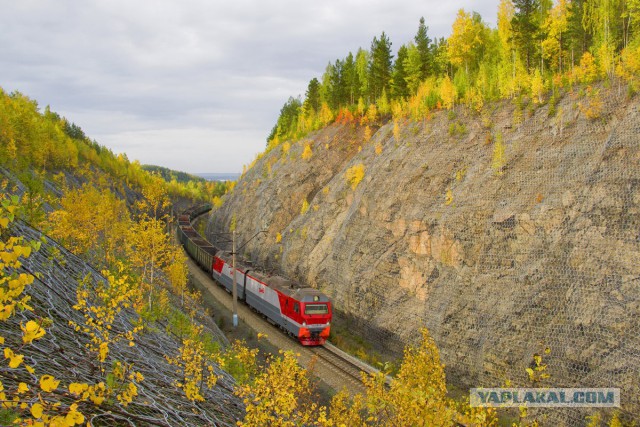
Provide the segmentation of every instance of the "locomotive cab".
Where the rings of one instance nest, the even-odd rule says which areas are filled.
[[[314,289],[309,288],[301,289],[297,292],[300,302],[300,317],[302,321],[298,336],[298,338],[303,345],[322,345],[329,336],[331,318],[332,316],[331,303],[327,296]]]

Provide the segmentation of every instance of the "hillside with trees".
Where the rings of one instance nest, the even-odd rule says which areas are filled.
[[[267,139],[269,150],[288,139],[298,139],[335,121],[356,121],[363,126],[374,122],[377,118],[398,120],[409,118],[414,121],[426,119],[436,110],[451,110],[460,104],[479,113],[486,104],[506,99],[521,104],[526,97],[536,104],[554,104],[560,94],[578,85],[585,85],[591,115],[597,116],[602,97],[598,89],[589,85],[603,79],[620,85],[623,81],[630,97],[637,90],[640,67],[640,7],[634,1],[562,0],[501,0],[497,13],[497,28],[490,28],[478,13],[459,10],[448,38],[431,39],[428,34],[428,21],[421,17],[414,39],[400,46],[394,54],[391,41],[384,32],[373,38],[369,48],[360,48],[354,55],[351,51],[344,58],[329,62],[323,75],[310,81],[303,98],[291,97],[283,106],[278,119]]]
[[[373,362],[401,360],[403,348],[421,342],[420,329],[426,326],[439,351],[452,388],[512,386],[620,387],[623,402],[619,413],[572,409],[529,411],[527,416],[549,425],[630,424],[640,416],[637,327],[640,303],[637,235],[639,146],[636,132],[640,124],[637,90],[640,73],[640,38],[638,34],[638,6],[633,2],[573,1],[569,2],[501,1],[496,28],[489,28],[478,14],[460,10],[446,39],[430,40],[426,19],[419,22],[415,38],[394,52],[386,32],[375,37],[370,46],[328,64],[323,76],[310,80],[304,97],[288,98],[262,152],[210,217],[213,234],[234,224],[242,240],[267,226],[266,238],[246,245],[244,256],[259,265],[319,289],[332,297],[336,318],[332,325],[334,342],[356,342],[351,351]]]

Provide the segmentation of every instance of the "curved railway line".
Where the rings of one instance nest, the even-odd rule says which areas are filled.
[[[291,337],[248,306],[239,303],[238,308],[238,318],[257,333],[265,335],[270,344],[285,351],[289,350],[299,355],[298,359],[300,364],[306,368],[312,367],[313,372],[318,379],[335,391],[345,388],[352,393],[361,393],[365,390],[362,381],[362,373],[373,373],[377,370],[354,357],[349,355],[327,342],[324,346],[310,347],[301,346],[298,341]],[[190,258],[188,262],[189,271],[196,282],[196,286],[208,294],[228,310],[232,310],[232,297],[222,286],[203,270]],[[194,225],[198,220],[200,218],[194,218]]]
[[[358,393],[364,394],[365,388],[362,381],[363,373],[370,374],[380,371],[353,356],[344,352],[327,341],[324,345],[312,347],[303,346],[293,337],[285,332],[247,305],[238,304],[238,318],[258,334],[262,334],[275,347],[285,351],[292,351],[298,355],[298,361],[305,369],[310,369],[317,379],[336,392],[346,388],[352,395]],[[233,306],[232,296],[216,281],[201,268],[197,264],[193,259],[188,258],[188,267],[196,286],[226,308],[231,313]],[[454,426],[459,427],[467,427],[466,425],[454,420]],[[385,384],[390,385],[391,377],[387,376]]]

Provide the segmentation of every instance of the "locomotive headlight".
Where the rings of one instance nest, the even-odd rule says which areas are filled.
[[[307,326],[306,321],[303,321],[302,326],[306,327]]]

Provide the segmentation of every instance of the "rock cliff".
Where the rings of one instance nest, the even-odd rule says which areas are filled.
[[[506,102],[486,106],[479,115],[458,106],[454,112],[438,111],[422,122],[401,121],[395,133],[393,121],[372,129],[372,139],[365,141],[365,128],[354,124],[334,124],[297,142],[284,143],[264,155],[248,170],[212,217],[211,231],[227,231],[234,217],[242,242],[266,226],[268,233],[251,241],[243,250],[247,259],[321,289],[332,296],[336,309],[354,317],[359,333],[388,351],[400,355],[404,344],[415,341],[420,327],[427,326],[437,342],[450,379],[461,386],[502,386],[507,378],[516,386],[528,385],[525,372],[534,354],[549,346],[550,387],[621,387],[624,412],[640,417],[640,114],[638,97],[627,99],[624,89],[600,87],[599,98],[587,97],[578,90],[562,95],[555,105],[533,106]],[[364,167],[364,179],[356,186],[347,180],[347,170],[357,165]],[[302,156],[306,145],[311,148],[312,157]]]

